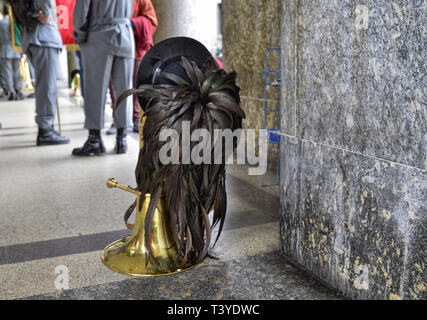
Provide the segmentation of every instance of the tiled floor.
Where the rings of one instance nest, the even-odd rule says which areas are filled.
[[[128,193],[105,188],[107,177],[115,177],[121,184],[132,185],[134,181],[133,175],[138,153],[138,135],[130,132],[128,137],[129,151],[124,155],[113,154],[115,137],[103,135],[108,154],[100,157],[75,158],[70,155],[72,149],[83,144],[87,136],[87,131],[83,129],[83,112],[81,99],[69,98],[70,92],[62,89],[60,100],[63,134],[72,138],[69,145],[46,147],[35,147],[37,129],[34,122],[34,98],[14,103],[0,100],[0,205],[0,299],[234,299],[340,299],[340,297],[288,263],[279,253],[279,200],[277,187],[266,189],[260,188],[260,177],[249,177],[245,167],[230,167],[228,178],[228,214],[222,236],[212,252],[218,259],[207,259],[197,268],[174,276],[137,279],[116,273],[106,268],[100,260],[101,250],[108,244],[129,234],[125,229],[122,218],[124,212],[133,200]],[[61,291],[55,290],[56,266],[66,266],[69,273],[69,290]],[[107,105],[106,119],[107,129],[111,121],[109,105]]]

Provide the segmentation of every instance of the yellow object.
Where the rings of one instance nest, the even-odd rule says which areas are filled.
[[[26,57],[25,56],[21,58],[20,63],[20,73],[23,80],[25,84],[25,89],[23,90],[30,91],[34,89],[32,82],[30,70],[28,61]]]
[[[81,80],[80,75],[81,74],[77,73],[76,74],[72,80],[71,82],[71,86],[74,91],[73,97],[81,97]]]
[[[178,250],[173,238],[170,225],[169,216],[165,208],[165,200],[163,196],[160,199],[154,214],[151,230],[151,246],[153,255],[158,264],[152,261],[148,254],[145,243],[145,220],[148,207],[151,198],[149,194],[145,195],[140,207],[140,196],[140,192],[120,184],[115,179],[111,178],[107,181],[107,188],[119,188],[137,195],[137,213],[132,235],[128,237],[114,242],[105,248],[102,254],[102,260],[105,265],[112,270],[125,274],[139,277],[169,275],[179,273],[191,269],[197,265],[189,261],[184,267],[178,268],[176,265],[178,254]]]

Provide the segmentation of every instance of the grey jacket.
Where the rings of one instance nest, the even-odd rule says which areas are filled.
[[[52,12],[51,0],[34,0],[34,5],[37,11],[43,11],[45,16],[49,16],[49,23],[47,24],[38,23],[36,28],[30,32],[23,32],[21,35],[21,41],[24,52],[27,52],[29,46],[34,45],[42,47],[46,47],[62,49],[62,39],[57,26],[55,17],[53,17]]]
[[[5,59],[13,59],[20,58],[20,54],[13,51],[12,38],[11,29],[9,21],[9,17],[6,17],[1,20],[0,21],[0,58]]]
[[[135,45],[133,31],[130,23],[133,7],[133,0],[77,0],[76,3],[73,16],[74,32],[74,37],[77,43],[81,45],[88,43],[96,47],[98,51],[111,55],[128,58],[134,58],[134,49]]]

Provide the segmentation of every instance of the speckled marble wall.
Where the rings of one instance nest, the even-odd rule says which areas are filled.
[[[281,0],[222,0],[222,7],[223,56],[225,69],[229,71],[233,70],[237,72],[238,78],[238,84],[241,88],[242,105],[247,115],[245,126],[249,128],[263,128],[263,100],[264,96],[263,89],[262,71],[265,64],[265,49],[271,47],[280,47],[280,24]],[[277,108],[276,104],[277,98],[273,88],[269,88],[267,95],[269,108],[273,109]],[[269,156],[269,163],[270,167],[274,166],[278,153],[278,148],[271,148]],[[273,52],[270,58],[272,69],[278,64],[278,55]],[[272,115],[267,126],[272,126],[276,120]]]
[[[281,242],[282,252],[351,298],[362,299],[427,299],[426,257],[427,247],[427,190],[426,169],[427,165],[425,72],[427,59],[423,13],[425,6],[421,0],[403,0],[311,1],[283,0],[282,23],[282,87],[281,212]]]

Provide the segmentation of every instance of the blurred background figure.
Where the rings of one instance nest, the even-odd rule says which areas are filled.
[[[2,69],[1,64],[1,58],[0,60],[0,98],[5,98],[3,97],[8,96],[8,92],[7,92],[5,80],[4,78]]]
[[[58,68],[58,61],[60,53],[62,49],[62,40],[56,22],[56,18],[52,13],[52,5],[50,0],[33,0],[28,6],[19,1],[10,1],[14,11],[14,16],[20,28],[22,49],[31,62],[34,69],[35,77],[36,117],[35,119],[39,129],[37,139],[37,146],[64,144],[69,143],[69,138],[59,135],[54,129],[54,125],[57,103],[57,88],[56,84]]]
[[[106,97],[109,81],[111,77],[114,94],[117,97],[126,90],[132,88],[132,79],[134,64],[134,54],[135,46],[133,33],[130,20],[132,14],[133,0],[81,0],[76,2],[74,13],[74,33],[76,42],[80,44],[84,74],[84,100],[85,122],[84,127],[89,130],[89,137],[81,148],[75,148],[71,154],[78,156],[100,155],[106,152],[101,136],[101,130],[104,126],[104,117]],[[130,122],[128,115],[131,104],[131,99],[127,99],[119,105],[115,116],[117,127],[115,153],[122,154],[127,152],[126,134],[125,130]]]
[[[133,29],[135,41],[135,49],[134,70],[133,75],[134,87],[136,82],[136,76],[139,65],[146,52],[153,46],[153,37],[158,25],[158,20],[153,6],[151,0],[133,0],[133,11],[131,20],[131,24]],[[133,132],[139,132],[140,112],[140,107],[136,94],[133,97]],[[111,127],[106,133],[111,135],[116,133],[116,125],[113,120]],[[114,115],[115,97],[110,83],[110,90],[113,113]]]
[[[36,84],[36,82],[35,71],[30,60],[30,59],[27,58],[26,60],[28,63],[28,65],[30,73],[31,81],[34,88]],[[29,98],[35,98],[35,93],[31,93],[26,97]]]
[[[78,59],[80,70],[80,76],[81,94],[83,98],[84,96],[84,73],[82,59],[81,52],[82,51],[78,50],[76,51],[76,55]]]
[[[20,63],[21,55],[13,51],[12,37],[10,23],[8,13],[9,15],[8,5],[3,5],[2,11],[4,17],[0,21],[0,67],[4,84],[4,88],[8,95],[8,100],[21,100],[24,98],[22,93],[23,85],[20,70]]]
[[[0,98],[5,98],[3,97],[8,96],[8,93],[6,89],[6,85],[3,73],[1,66],[1,58],[0,61]],[[0,19],[4,19],[2,18],[4,17],[2,11],[4,10],[0,10]],[[2,4],[0,1],[0,9]]]

